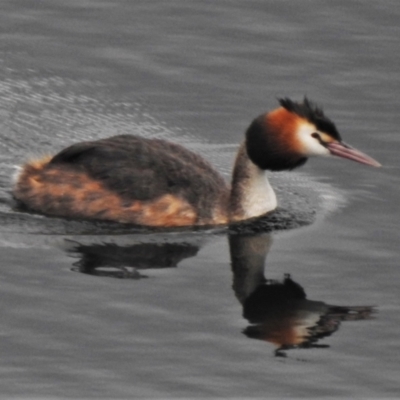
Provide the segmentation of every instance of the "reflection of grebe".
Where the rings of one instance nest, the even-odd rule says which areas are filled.
[[[199,243],[192,243],[190,240],[181,242],[175,241],[167,242],[164,240],[161,242],[137,243],[127,246],[120,246],[114,243],[106,243],[86,245],[73,241],[68,241],[69,246],[67,246],[68,253],[80,259],[74,263],[74,270],[83,273],[91,275],[136,279],[146,277],[139,272],[142,270],[149,269],[176,268],[179,262],[187,258],[194,257],[197,253],[200,247]]]
[[[296,348],[329,347],[323,344],[318,344],[319,340],[331,335],[337,331],[342,321],[364,320],[371,319],[375,309],[370,306],[342,306],[330,305],[320,301],[316,301],[307,299],[305,290],[287,274],[282,282],[265,278],[264,271],[266,257],[271,245],[271,236],[267,234],[257,235],[233,235],[229,237],[232,267],[234,275],[233,288],[238,299],[243,307],[243,316],[251,323],[243,332],[248,337],[273,343],[277,348],[275,352],[276,356],[285,356],[284,350]]]
[[[375,160],[343,143],[335,126],[323,113],[306,99],[300,104],[287,99],[282,99],[280,108],[260,116],[253,121],[247,131],[245,141],[239,148],[233,172],[231,189],[224,180],[204,159],[179,145],[156,139],[146,139],[128,135],[122,135],[96,141],[77,143],[63,150],[53,157],[27,163],[22,169],[17,179],[13,194],[20,204],[31,210],[57,216],[100,219],[151,226],[172,226],[215,225],[244,220],[262,215],[274,209],[277,204],[275,194],[265,176],[265,171],[291,170],[304,164],[309,156],[335,155],[373,166],[380,166]]]
[[[308,348],[329,347],[329,345],[317,343],[322,339],[328,337],[338,330],[342,321],[354,321],[371,319],[375,309],[370,306],[342,306],[330,305],[321,301],[307,300],[305,290],[297,283],[292,280],[287,274],[282,282],[272,280],[260,285],[243,304],[243,316],[251,323],[244,331],[245,335],[251,338],[266,341],[274,344],[277,348],[275,355],[284,356],[283,350],[287,350],[295,348]]]

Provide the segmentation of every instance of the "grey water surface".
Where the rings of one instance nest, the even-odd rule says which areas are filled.
[[[399,180],[400,6],[397,1],[245,1],[7,0],[0,3],[0,398],[323,398],[400,398],[400,327]],[[376,169],[339,159],[311,159],[302,169],[270,176],[281,203],[278,211],[254,224],[233,230],[219,229],[192,231],[157,232],[112,224],[62,220],[17,211],[11,201],[12,177],[24,160],[53,153],[74,142],[127,133],[171,139],[205,155],[227,179],[237,148],[250,121],[263,111],[276,107],[279,96],[300,99],[305,95],[322,106],[337,125],[345,140],[380,161],[384,167]]]

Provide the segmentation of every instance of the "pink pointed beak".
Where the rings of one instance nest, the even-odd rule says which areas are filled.
[[[365,154],[357,150],[342,142],[334,142],[330,143],[327,143],[327,147],[331,154],[340,157],[345,158],[364,164],[375,167],[381,167],[381,164],[372,158]]]

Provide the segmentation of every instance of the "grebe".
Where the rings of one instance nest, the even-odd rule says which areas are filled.
[[[221,175],[200,156],[177,144],[158,139],[149,139],[128,135],[122,135],[74,144],[52,157],[29,162],[22,167],[13,190],[13,195],[17,202],[32,211],[55,216],[115,221],[123,223],[162,227],[228,224],[261,216],[276,208],[277,202],[275,194],[266,177],[266,170],[274,171],[291,170],[304,164],[309,157],[334,155],[376,167],[381,166],[378,162],[357,150],[343,143],[334,123],[324,115],[323,111],[306,98],[300,103],[284,98],[279,100],[280,107],[255,119],[247,129],[244,143],[239,147],[232,175],[231,187],[227,184]]]

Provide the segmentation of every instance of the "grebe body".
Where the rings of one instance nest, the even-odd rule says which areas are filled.
[[[22,167],[13,190],[13,195],[17,202],[32,211],[54,216],[115,221],[123,223],[162,227],[228,224],[261,216],[276,208],[277,204],[276,196],[266,177],[266,170],[276,171],[293,169],[304,164],[308,157],[335,155],[373,166],[380,166],[375,160],[343,143],[335,126],[322,111],[306,99],[300,104],[287,99],[281,99],[279,108],[256,118],[246,132],[246,137],[238,152],[233,170],[231,185],[203,158],[179,145],[161,139],[148,139],[130,135],[121,135],[95,141],[76,143],[53,156],[29,162]]]

